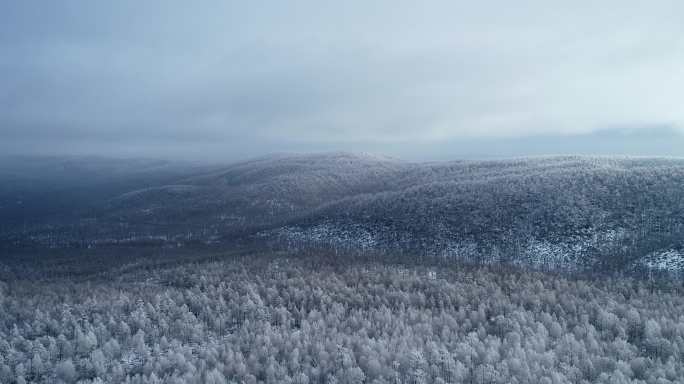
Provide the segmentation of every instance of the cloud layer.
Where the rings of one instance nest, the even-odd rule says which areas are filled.
[[[636,132],[645,140],[662,135],[663,128],[677,137],[684,122],[684,43],[683,4],[679,2],[581,1],[560,5],[542,1],[427,2],[397,1],[323,3],[318,1],[262,2],[207,1],[193,4],[172,1],[48,2],[30,0],[0,4],[0,150],[24,152],[53,151],[198,156],[239,157],[284,150],[335,149],[373,149],[401,154],[414,143],[425,148],[450,148],[448,143],[479,143],[476,152],[487,153],[487,142],[524,142],[527,137],[612,137],[595,132]],[[530,150],[520,143],[520,155]],[[626,152],[645,152],[639,146]]]

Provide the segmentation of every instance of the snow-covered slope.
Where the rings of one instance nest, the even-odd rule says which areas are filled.
[[[684,253],[680,250],[669,249],[653,252],[636,261],[636,266],[645,268],[650,271],[678,273],[684,272]]]
[[[684,228],[684,160],[672,159],[565,156],[489,161],[461,161],[438,163],[411,163],[367,154],[330,153],[311,155],[284,155],[270,156],[221,167],[202,169],[164,184],[141,184],[107,200],[92,216],[97,218],[97,226],[88,221],[78,230],[52,229],[33,238],[53,240],[79,234],[81,243],[105,239],[156,238],[163,237],[173,242],[192,240],[217,242],[248,238],[289,247],[332,247],[338,249],[396,251],[485,262],[508,262],[567,269],[578,268],[628,269],[632,266],[649,266],[647,259],[653,254],[682,243]]]
[[[636,260],[680,241],[683,235],[684,199],[684,162],[671,159],[591,158],[585,157],[555,157],[494,162],[463,162],[432,164],[409,164],[398,174],[391,187],[376,193],[357,194],[327,203],[305,217],[299,217],[278,228],[262,232],[295,247],[328,245],[337,248],[378,249],[457,258],[481,262],[503,261],[545,267],[569,269],[585,268],[625,269]]]

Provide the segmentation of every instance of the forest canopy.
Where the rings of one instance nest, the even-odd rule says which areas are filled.
[[[684,300],[681,287],[673,283],[626,279],[581,279],[499,266],[471,266],[459,264],[380,263],[287,253],[230,255],[200,262],[153,266],[143,264],[129,270],[124,266],[88,275],[25,279],[4,274],[0,289],[0,383],[476,383],[676,383],[684,376]]]

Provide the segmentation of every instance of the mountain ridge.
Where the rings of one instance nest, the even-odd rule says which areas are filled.
[[[145,238],[166,239],[174,244],[190,241],[221,243],[239,237],[290,248],[323,247],[391,252],[406,252],[458,259],[467,253],[470,261],[485,262],[503,261],[526,264],[552,264],[564,269],[594,267],[627,269],[639,264],[640,258],[658,259],[658,254],[677,255],[684,239],[684,200],[680,197],[684,186],[684,159],[650,157],[558,156],[479,161],[471,160],[423,163],[407,162],[373,155],[336,152],[268,156],[227,165],[190,168],[135,184],[115,196],[108,195],[87,214],[98,223],[72,224],[54,228],[39,228],[27,236],[14,234],[14,239],[23,237],[44,245],[45,239],[69,239],[58,244],[95,244]],[[69,233],[79,232],[79,240]]]

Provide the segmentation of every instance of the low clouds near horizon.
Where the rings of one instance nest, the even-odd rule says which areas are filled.
[[[254,156],[269,152],[334,149],[375,151],[400,156],[427,158],[470,153],[474,156],[512,155],[537,154],[544,152],[610,153],[684,156],[683,138],[684,112],[679,103],[684,99],[684,4],[676,1],[621,1],[554,3],[542,1],[427,2],[391,1],[365,2],[253,2],[207,1],[191,4],[177,1],[49,2],[30,0],[0,4],[0,151],[20,153],[91,153],[228,158]]]

